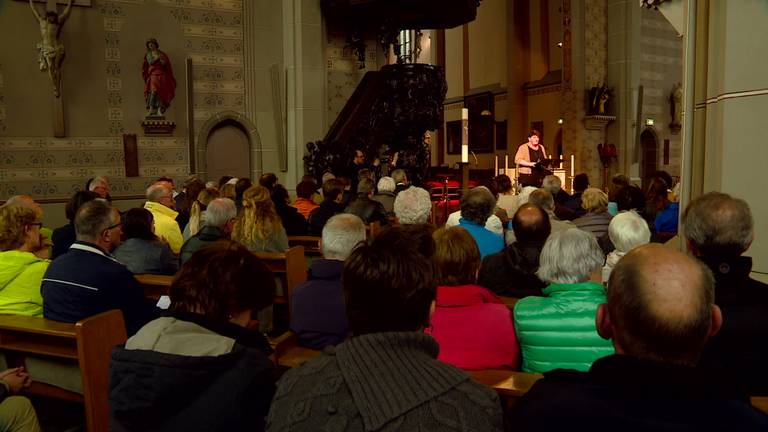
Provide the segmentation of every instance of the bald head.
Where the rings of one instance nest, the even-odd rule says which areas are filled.
[[[623,257],[612,271],[608,286],[607,315],[604,306],[598,313],[598,327],[604,336],[613,338],[617,351],[636,357],[662,362],[691,365],[696,364],[706,341],[719,329],[720,321],[719,309],[714,305],[714,280],[710,271],[697,260],[674,250],[657,244],[648,244],[634,249]]]
[[[4,205],[8,205],[9,206],[13,205],[28,208],[34,210],[39,219],[43,217],[43,212],[42,208],[31,196],[27,195],[16,195],[9,198]]]
[[[525,203],[518,209],[513,217],[512,223],[515,237],[518,242],[541,241],[545,241],[550,234],[551,228],[549,217],[543,208],[531,203]]]

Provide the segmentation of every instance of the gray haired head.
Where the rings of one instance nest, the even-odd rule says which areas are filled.
[[[432,208],[429,192],[422,188],[413,186],[398,193],[394,202],[394,211],[400,224],[408,225],[423,224],[427,222]]]
[[[358,216],[351,214],[337,214],[329,219],[323,228],[322,233],[322,251],[325,259],[340,260],[346,260],[357,245],[361,242],[365,241],[366,237],[365,226],[363,222]]]
[[[559,231],[552,233],[547,240],[540,255],[539,268],[536,274],[544,283],[571,284],[587,281],[592,272],[604,265],[604,256],[593,234],[576,228],[572,228],[567,230]]]
[[[237,210],[234,201],[228,198],[216,198],[207,205],[205,215],[205,225],[214,227],[223,228],[227,223],[229,221],[237,216]]]

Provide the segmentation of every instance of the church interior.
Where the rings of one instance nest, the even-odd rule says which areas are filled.
[[[768,283],[768,223],[768,201],[760,175],[768,158],[765,119],[768,115],[768,2],[761,0],[329,0],[0,0],[0,203],[20,194],[32,197],[43,208],[42,226],[54,228],[67,224],[66,203],[93,178],[109,178],[111,204],[121,212],[143,206],[157,178],[173,179],[178,193],[189,177],[217,184],[222,177],[254,180],[272,172],[294,201],[302,183],[310,177],[320,190],[327,175],[357,177],[351,166],[359,150],[376,177],[390,176],[397,167],[406,170],[410,183],[428,190],[432,203],[430,222],[441,227],[471,189],[501,175],[509,176],[515,196],[529,180],[518,156],[534,132],[546,155],[532,168],[558,177],[565,193],[575,192],[577,175],[586,174],[589,186],[611,195],[612,180],[620,175],[645,192],[660,171],[667,172],[669,200],[680,204],[668,246],[683,251],[683,209],[696,198],[715,190],[746,201],[755,222],[753,240],[744,255],[752,259],[750,278]],[[6,331],[0,321],[0,348]]]

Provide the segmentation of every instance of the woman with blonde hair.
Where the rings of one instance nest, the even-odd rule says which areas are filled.
[[[196,199],[191,205],[189,222],[184,229],[183,236],[185,241],[199,232],[202,227],[205,223],[205,214],[208,204],[214,199],[219,198],[219,193],[217,189],[207,188],[199,192]]]
[[[611,214],[608,211],[608,197],[606,193],[596,188],[587,188],[582,195],[582,208],[588,212],[573,221],[577,228],[591,233],[598,239],[606,235],[608,231],[608,227],[612,218]]]
[[[288,241],[286,232],[277,213],[269,190],[262,186],[252,186],[243,193],[243,207],[233,228],[232,239],[244,245],[253,252],[283,252],[288,249]]]
[[[50,250],[46,248],[44,240],[40,232],[42,225],[35,210],[17,205],[5,205],[0,208],[0,270],[0,313],[7,314],[33,316],[43,316],[43,302],[40,292],[40,286],[44,275],[50,263],[48,256]]]

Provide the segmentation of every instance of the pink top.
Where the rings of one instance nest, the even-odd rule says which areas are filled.
[[[439,360],[463,369],[479,369],[502,368],[519,369],[519,348],[514,329],[511,311],[497,296],[488,290],[476,285],[463,286],[441,286],[437,288],[436,308],[432,318],[431,329],[427,330],[437,341],[440,346]]]

